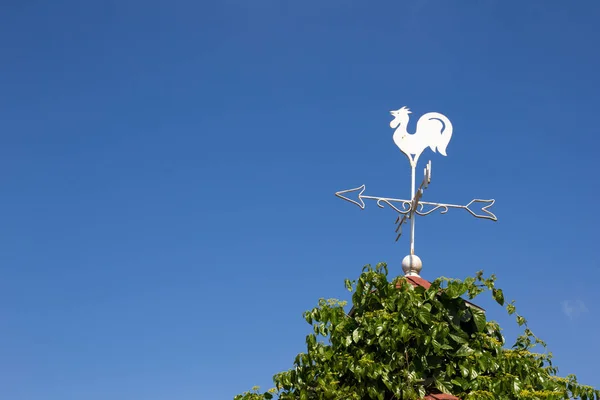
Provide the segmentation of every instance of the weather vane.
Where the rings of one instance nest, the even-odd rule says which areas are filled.
[[[428,146],[433,152],[437,151],[446,157],[446,148],[452,136],[453,128],[448,118],[442,114],[434,112],[426,113],[418,119],[416,132],[412,134],[407,133],[407,127],[411,112],[406,106],[390,112],[394,118],[390,123],[390,127],[394,129],[393,140],[402,152],[408,157],[411,168],[411,200],[363,195],[366,189],[365,185],[352,189],[336,192],[335,195],[364,209],[365,205],[364,200],[376,200],[376,204],[381,208],[388,206],[398,214],[396,221],[396,242],[400,238],[403,224],[410,220],[410,254],[403,259],[402,268],[406,275],[414,275],[418,276],[422,268],[422,262],[414,252],[415,236],[415,215],[423,216],[428,215],[439,209],[442,215],[447,213],[450,208],[463,209],[475,217],[497,221],[497,217],[488,209],[496,202],[492,199],[488,200],[474,199],[465,205],[460,205],[420,201],[424,191],[428,186],[431,180],[431,161],[429,161],[424,171],[424,178],[417,191],[415,172],[420,155]],[[480,205],[480,213],[475,212],[470,208],[474,205]],[[344,196],[358,192],[357,200]]]

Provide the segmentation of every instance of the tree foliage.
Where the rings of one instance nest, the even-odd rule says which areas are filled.
[[[346,314],[344,301],[321,299],[315,308],[303,314],[315,332],[306,337],[307,351],[296,356],[293,369],[274,375],[275,388],[262,394],[257,389],[235,396],[234,400],[259,400],[277,398],[281,400],[344,399],[420,399],[432,392],[450,393],[463,399],[600,399],[600,390],[579,384],[573,374],[563,378],[557,376],[557,369],[552,363],[552,354],[546,351],[546,344],[529,330],[526,319],[517,312],[514,302],[506,304],[502,290],[495,286],[495,276],[486,277],[480,272],[464,281],[442,277],[433,282],[430,288],[415,287],[403,276],[388,281],[387,266],[382,263],[373,268],[367,265],[357,281],[346,280],[346,286],[352,293],[352,310]],[[500,306],[504,306],[508,314],[513,315],[523,331],[512,346],[507,347],[499,325],[486,319],[484,311],[463,299],[472,300],[488,291]]]

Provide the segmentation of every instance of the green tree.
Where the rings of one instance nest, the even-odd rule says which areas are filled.
[[[405,276],[389,280],[387,266],[382,263],[373,268],[367,265],[357,281],[346,280],[346,286],[352,293],[352,309],[346,314],[344,301],[321,299],[315,308],[303,314],[315,331],[306,337],[307,351],[296,356],[293,369],[274,375],[275,388],[262,394],[257,389],[235,396],[234,400],[293,399],[305,400],[312,399],[420,399],[433,392],[450,393],[462,399],[600,399],[600,391],[578,383],[575,376],[559,377],[544,343],[528,328],[526,319],[517,313],[514,302],[506,304],[502,290],[495,286],[495,276],[486,277],[480,272],[462,281],[442,277],[433,282],[428,289],[411,284]],[[498,323],[486,320],[484,311],[463,298],[473,299],[488,291],[500,306],[504,306],[523,331],[511,347],[507,348]]]

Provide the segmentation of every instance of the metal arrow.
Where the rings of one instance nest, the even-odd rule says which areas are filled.
[[[437,210],[441,210],[441,214],[447,213],[450,208],[463,209],[467,211],[476,218],[487,219],[497,221],[497,216],[488,209],[496,203],[494,199],[484,200],[486,199],[474,199],[465,205],[461,205],[420,201],[419,200],[422,195],[422,188],[417,193],[414,200],[410,200],[364,195],[366,188],[365,184],[359,187],[341,191],[335,193],[336,196],[342,199],[358,206],[363,210],[366,206],[364,200],[375,200],[379,208],[383,208],[387,205],[399,214],[408,215],[413,209],[416,214],[422,216],[428,215]],[[483,203],[488,205],[481,206],[481,213],[474,212],[471,208],[476,203]],[[344,195],[353,193],[358,192],[357,201]],[[426,205],[433,208],[427,209]]]

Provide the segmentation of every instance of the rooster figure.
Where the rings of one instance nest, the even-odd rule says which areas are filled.
[[[447,117],[442,114],[434,112],[427,113],[420,117],[417,123],[417,128],[415,134],[408,134],[407,127],[411,112],[407,107],[403,107],[398,110],[389,112],[394,118],[390,123],[390,127],[395,130],[393,137],[395,143],[403,153],[407,155],[411,163],[416,163],[421,153],[429,146],[433,152],[437,151],[446,157],[446,148],[451,138],[453,130],[452,124]]]

